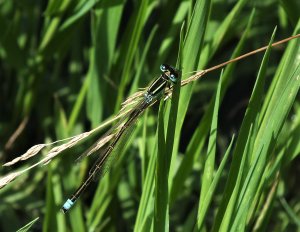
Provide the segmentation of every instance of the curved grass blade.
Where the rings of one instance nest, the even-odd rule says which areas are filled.
[[[205,160],[203,173],[201,187],[200,198],[198,211],[198,215],[202,214],[203,208],[202,204],[203,205],[205,204],[209,189],[212,183],[215,166],[216,145],[217,137],[218,119],[218,115],[220,103],[220,99],[221,85],[223,81],[223,72],[222,72],[220,77],[216,95],[215,96],[213,113],[208,146],[206,155]],[[198,224],[198,229],[200,230],[201,225]]]
[[[26,232],[30,230],[30,229],[33,225],[39,218],[38,216],[37,218],[36,218],[24,226],[18,230],[16,231],[19,232]]]
[[[222,202],[216,217],[215,223],[213,227],[213,231],[217,231],[221,228],[227,230],[228,230],[230,226],[230,222],[234,216],[233,215],[234,208],[237,204],[237,198],[234,199],[231,197],[241,190],[235,186],[238,184],[237,180],[242,172],[247,172],[247,164],[242,169],[241,164],[244,156],[250,156],[251,154],[252,144],[248,153],[244,153],[245,149],[248,139],[250,131],[251,126],[256,124],[255,122],[259,116],[261,101],[263,92],[264,82],[265,70],[269,55],[271,46],[269,47],[264,57],[260,72],[256,81],[254,89],[245,115],[237,141],[233,156],[233,160],[229,174]],[[273,33],[271,40],[270,45],[274,37]],[[243,156],[240,155],[245,154]],[[250,160],[252,159],[248,157]]]
[[[173,183],[177,184],[172,184],[171,189],[170,197],[171,205],[173,205],[181,191],[180,191],[188,175],[191,171],[193,167],[195,160],[198,160],[204,145],[206,139],[205,135],[208,133],[213,111],[213,100],[209,104],[208,110],[205,113],[193,135],[187,148],[186,154],[175,175],[174,176]],[[230,77],[233,70],[235,66],[235,62],[226,67],[224,72],[223,79],[222,87],[220,96],[222,100],[229,86],[231,81]],[[247,27],[242,36],[239,43],[233,53],[232,57],[237,57],[241,52],[244,46],[252,24],[253,20],[254,12],[252,12],[251,16],[248,23]]]
[[[234,140],[234,135],[228,147],[220,165],[206,194],[202,203],[202,205],[199,205],[199,210],[197,220],[197,231],[201,231],[202,227],[203,227],[204,221],[206,215],[212,199],[214,195],[213,195],[220,180],[220,178],[223,172],[225,165],[226,164],[230,154]]]

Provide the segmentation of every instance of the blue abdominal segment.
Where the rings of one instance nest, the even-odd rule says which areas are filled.
[[[64,214],[66,212],[74,205],[75,201],[73,202],[72,200],[68,199],[64,204],[61,209],[63,212]]]

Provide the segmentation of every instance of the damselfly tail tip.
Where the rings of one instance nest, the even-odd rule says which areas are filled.
[[[68,199],[64,204],[61,209],[61,210],[64,214],[69,211],[69,210],[73,205],[75,202],[71,201],[73,200]]]
[[[59,210],[63,213],[66,214],[68,211],[69,210],[63,207]]]

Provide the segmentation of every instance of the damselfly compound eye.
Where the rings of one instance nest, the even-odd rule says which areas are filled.
[[[167,70],[166,66],[162,64],[161,66],[160,64],[160,68],[162,72],[168,71]]]
[[[177,77],[173,74],[172,73],[169,77],[172,82],[176,82],[177,81]]]

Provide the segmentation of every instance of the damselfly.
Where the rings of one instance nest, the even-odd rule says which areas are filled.
[[[91,169],[88,176],[85,180],[75,192],[64,204],[61,209],[65,213],[73,206],[75,202],[80,196],[98,173],[103,169],[112,152],[122,136],[123,136],[129,127],[131,127],[139,116],[143,113],[145,109],[164,96],[165,89],[176,83],[178,79],[179,74],[178,70],[171,66],[163,63],[160,67],[162,74],[150,84],[145,93],[143,98],[130,113],[127,120],[118,131],[114,138],[107,148],[103,151],[98,159],[94,165]]]

